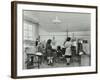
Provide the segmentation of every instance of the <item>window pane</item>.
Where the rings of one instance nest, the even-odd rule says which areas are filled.
[[[32,28],[32,24],[26,23],[24,23],[24,39],[29,40],[33,40],[32,34],[33,36],[32,31],[33,33]]]

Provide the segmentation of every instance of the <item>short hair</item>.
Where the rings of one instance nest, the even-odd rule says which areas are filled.
[[[50,44],[52,40],[50,39],[48,39],[47,42],[47,44]]]
[[[69,37],[67,37],[66,41],[70,41],[72,39]]]
[[[57,49],[61,49],[61,46],[57,46]]]

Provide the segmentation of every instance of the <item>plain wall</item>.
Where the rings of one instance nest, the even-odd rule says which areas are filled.
[[[75,39],[73,38],[84,40],[88,40],[89,43],[90,41],[90,31],[82,31],[68,32],[48,32],[45,30],[40,28],[42,27],[40,25],[39,30],[39,34],[42,42],[43,41],[45,40],[46,41],[49,39],[53,39],[54,36],[56,41],[57,41],[57,45],[63,45],[64,41],[66,40],[67,36],[70,37],[72,38],[70,39]],[[48,26],[49,26],[49,25],[48,24]]]

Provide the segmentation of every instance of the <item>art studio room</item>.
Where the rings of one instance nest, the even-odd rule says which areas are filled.
[[[66,12],[48,11],[42,11],[36,10],[38,11],[32,10],[23,10],[23,27],[22,31],[23,37],[22,43],[23,41],[23,61],[23,69],[33,69],[50,68],[69,67],[76,67],[87,66],[91,66],[91,27],[91,14],[87,13],[70,12]]]

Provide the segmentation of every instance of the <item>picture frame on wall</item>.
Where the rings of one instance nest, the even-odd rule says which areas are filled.
[[[85,5],[64,4],[52,3],[29,2],[26,1],[12,1],[11,4],[11,77],[14,78],[28,78],[41,77],[60,76],[71,75],[90,74],[97,73],[97,34],[97,6]]]

